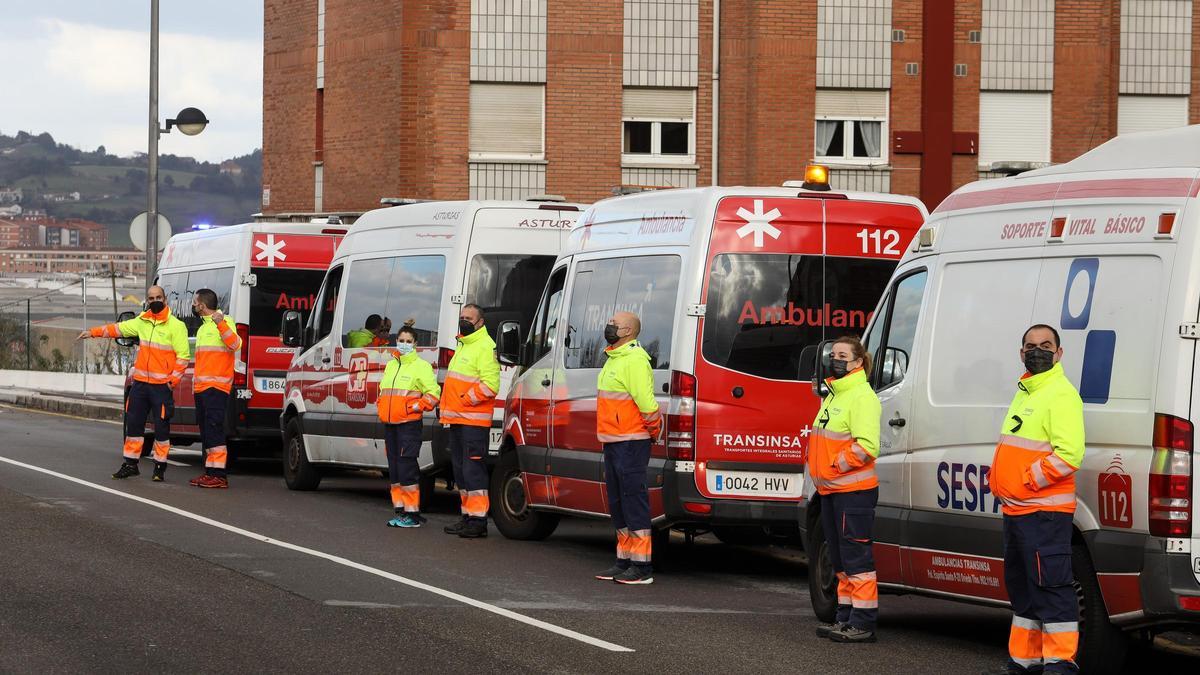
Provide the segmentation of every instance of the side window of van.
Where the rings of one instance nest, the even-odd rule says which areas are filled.
[[[527,363],[532,363],[551,351],[555,343],[557,335],[557,328],[560,312],[567,271],[566,267],[562,267],[553,273],[547,284],[545,296],[542,303],[538,308],[530,330],[527,349]]]
[[[387,315],[388,288],[392,273],[394,258],[356,260],[348,266],[349,279],[345,296],[341,338],[343,347],[356,348],[376,347],[385,345],[386,326],[384,319],[394,319]]]
[[[342,276],[343,268],[339,266],[332,269],[327,276],[314,309],[312,325],[318,329],[314,341],[322,339],[331,333]]]
[[[170,273],[161,275],[156,283],[164,289],[170,311],[186,325],[189,337],[194,337],[203,320],[191,314],[192,300],[196,291],[206,287],[218,294],[218,307],[228,314],[233,284],[233,267]]]
[[[880,390],[902,381],[908,369],[915,339],[921,305],[928,276],[927,271],[921,270],[901,278],[894,284],[882,308],[883,316],[878,317],[866,339],[866,347],[873,357],[874,371],[872,377],[874,388]]]
[[[353,261],[349,267],[341,338],[343,346],[351,348],[385,347],[395,344],[396,335],[401,327],[410,321],[417,332],[417,346],[434,346],[437,340],[437,329],[444,276],[445,257],[425,255]]]
[[[651,357],[651,364],[654,369],[668,369],[678,293],[680,258],[676,256],[641,256],[637,257],[578,262],[569,310],[567,332],[563,337],[565,350],[565,368],[598,368],[603,366],[605,344],[602,331],[615,311],[631,311],[641,319],[642,327],[639,342]]]

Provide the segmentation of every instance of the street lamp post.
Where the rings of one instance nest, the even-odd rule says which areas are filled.
[[[158,143],[160,133],[169,133],[173,125],[186,135],[195,135],[202,132],[209,121],[200,110],[190,107],[181,110],[175,119],[168,119],[164,129],[159,126],[158,96],[159,44],[159,0],[151,0],[149,99],[148,174],[148,200],[146,234],[146,291],[152,285],[156,270],[158,251]]]

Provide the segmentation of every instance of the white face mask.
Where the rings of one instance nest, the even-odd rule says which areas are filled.
[[[414,344],[401,342],[397,344],[397,349],[401,355],[406,355],[412,352],[414,348]]]

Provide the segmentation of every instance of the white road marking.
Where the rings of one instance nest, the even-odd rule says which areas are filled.
[[[418,589],[497,615],[568,638],[612,652],[630,653],[634,650],[543,621],[444,589],[398,575],[341,557],[276,539],[231,525],[166,504],[87,481],[55,471],[9,458],[0,456],[0,462],[34,471],[147,505],[257,541],[318,558]]]

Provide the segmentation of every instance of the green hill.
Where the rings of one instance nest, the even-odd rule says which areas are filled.
[[[147,207],[147,162],[144,156],[126,158],[108,154],[103,145],[90,152],[55,142],[51,135],[19,132],[14,136],[0,135],[0,187],[22,188],[24,193],[21,206],[26,209],[44,209],[49,215],[60,218],[85,218],[109,226],[109,243],[114,246],[129,246],[128,227],[130,220]],[[245,222],[261,208],[261,151],[256,149],[252,153],[232,159],[241,170],[240,174],[222,173],[219,163],[203,162],[187,157],[164,155],[159,159],[159,210],[172,224],[176,232],[185,231],[198,222],[223,225]],[[57,201],[55,195],[80,192],[80,201]]]

